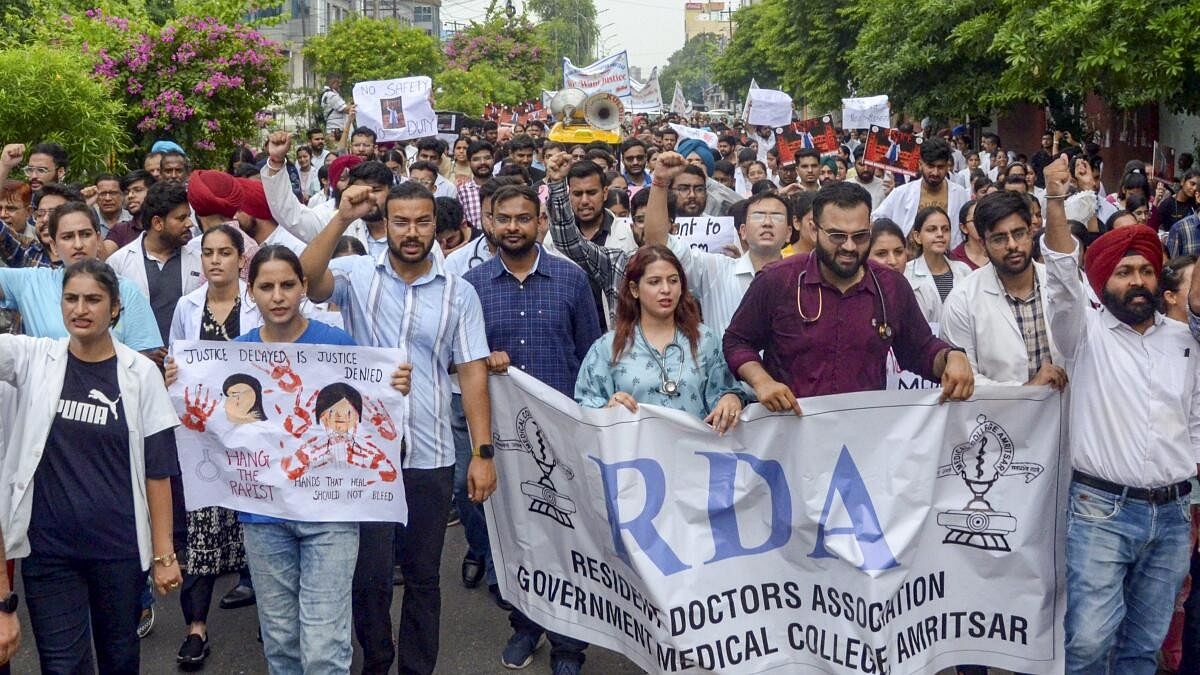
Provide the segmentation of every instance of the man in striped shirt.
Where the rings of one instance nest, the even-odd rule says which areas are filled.
[[[350,186],[343,192],[337,215],[307,246],[301,260],[308,282],[308,295],[314,302],[333,301],[341,308],[346,328],[360,346],[401,348],[413,366],[413,391],[396,414],[407,448],[403,463],[403,478],[409,515],[404,532],[404,555],[399,562],[405,577],[405,594],[399,629],[399,673],[433,673],[439,646],[440,603],[439,571],[446,527],[446,508],[451,496],[455,458],[451,426],[450,366],[455,366],[463,393],[462,403],[476,451],[468,469],[468,492],[472,501],[483,502],[496,487],[496,473],[489,455],[491,434],[486,359],[490,355],[479,297],[471,285],[455,275],[447,275],[431,252],[435,243],[436,207],[433,195],[421,185],[410,181],[391,188],[387,201],[387,250],[377,256],[350,256],[331,261],[336,244],[350,223],[376,207],[367,186]],[[392,659],[390,615],[394,527],[390,524],[363,524],[354,596],[354,624],[364,651],[364,673],[387,673]]]

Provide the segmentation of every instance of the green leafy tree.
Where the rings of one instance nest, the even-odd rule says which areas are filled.
[[[799,102],[805,102],[814,113],[840,108],[841,98],[847,95],[851,76],[845,58],[846,53],[854,45],[858,31],[852,19],[847,18],[846,11],[863,0],[851,2],[833,0],[768,0],[759,40],[770,68],[779,73],[779,86]]]
[[[468,70],[448,69],[442,72],[435,81],[435,103],[439,109],[459,111],[471,115],[481,115],[486,105],[493,103],[513,105],[526,100],[521,86],[490,64],[478,63]]]
[[[441,70],[442,58],[437,41],[420,29],[405,27],[392,19],[377,19],[360,16],[346,19],[332,25],[326,34],[310,38],[304,50],[305,57],[311,60],[316,71],[321,74],[339,76],[347,88],[357,82],[420,75],[432,76]]]
[[[777,88],[779,75],[770,62],[772,53],[779,46],[767,44],[763,37],[764,33],[772,27],[769,22],[773,14],[768,10],[778,3],[773,0],[765,0],[756,4],[744,6],[734,13],[733,20],[736,26],[732,40],[713,65],[713,75],[716,81],[727,92],[740,98],[748,88],[753,79],[762,87]]]
[[[66,148],[71,158],[71,175],[81,180],[99,171],[121,168],[116,160],[126,149],[129,140],[124,127],[124,109],[120,97],[114,96],[109,83],[94,76],[91,63],[76,52],[39,45],[0,51],[0,71],[5,75],[0,83],[0,136],[4,141],[31,144],[44,141],[58,142]]]
[[[538,98],[543,87],[556,89],[561,78],[556,56],[552,54],[541,34],[526,17],[520,16],[510,19],[493,13],[482,23],[472,23],[465,29],[455,34],[445,48],[448,69],[465,71],[472,70],[477,64],[487,64],[520,86],[521,100]]]
[[[696,103],[702,100],[704,89],[714,82],[713,70],[722,51],[716,35],[705,33],[693,37],[669,57],[667,66],[660,72],[660,86],[664,96],[664,102],[668,102],[677,81],[681,84],[685,98]]]
[[[527,0],[524,7],[539,17],[538,31],[545,39],[552,54],[557,58],[568,57],[577,65],[584,65],[596,59],[599,33],[596,8],[592,0]]]

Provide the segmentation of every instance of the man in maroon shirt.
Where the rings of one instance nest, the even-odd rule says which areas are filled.
[[[973,394],[974,378],[965,352],[933,336],[918,306],[910,285],[903,276],[868,259],[871,232],[869,192],[854,183],[840,182],[821,188],[813,202],[818,244],[813,253],[795,255],[767,267],[751,283],[723,338],[724,353],[730,369],[751,386],[760,402],[771,411],[800,410],[797,398],[886,388],[885,366],[889,348],[894,350],[898,363],[905,369],[943,384],[943,400],[965,400]]]

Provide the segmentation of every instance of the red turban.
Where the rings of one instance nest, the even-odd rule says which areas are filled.
[[[275,219],[270,210],[263,185],[261,181],[244,178],[236,178],[241,187],[242,199],[238,209],[258,219],[271,220]]]
[[[343,155],[333,161],[328,172],[329,184],[335,188],[344,171],[348,171],[364,161],[363,158],[356,155]]]
[[[198,217],[218,215],[228,218],[233,218],[243,199],[243,189],[237,178],[223,172],[210,170],[194,170],[189,177],[187,191],[189,202]]]
[[[1157,233],[1151,227],[1137,225],[1111,230],[1095,240],[1087,250],[1085,256],[1085,269],[1088,279],[1098,298],[1103,298],[1103,291],[1109,278],[1122,259],[1130,252],[1143,256],[1155,269],[1156,275],[1160,275],[1163,267],[1163,248]]]

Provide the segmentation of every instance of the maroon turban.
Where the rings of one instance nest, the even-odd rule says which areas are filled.
[[[243,200],[243,189],[237,178],[223,172],[210,170],[195,170],[190,174],[187,190],[188,200],[198,217],[218,215],[228,218],[233,218]]]
[[[1154,267],[1156,275],[1160,275],[1163,267],[1163,248],[1157,233],[1152,228],[1142,225],[1137,225],[1112,230],[1097,238],[1085,252],[1085,270],[1089,281],[1098,298],[1103,298],[1103,291],[1109,278],[1122,259],[1129,253],[1141,255]]]
[[[334,160],[331,165],[328,173],[329,185],[336,189],[337,184],[343,172],[352,169],[365,160],[357,155],[344,155]]]
[[[276,220],[272,214],[265,194],[265,190],[261,181],[245,178],[237,178],[241,188],[242,200],[239,206],[240,210],[256,218],[266,220]]]

